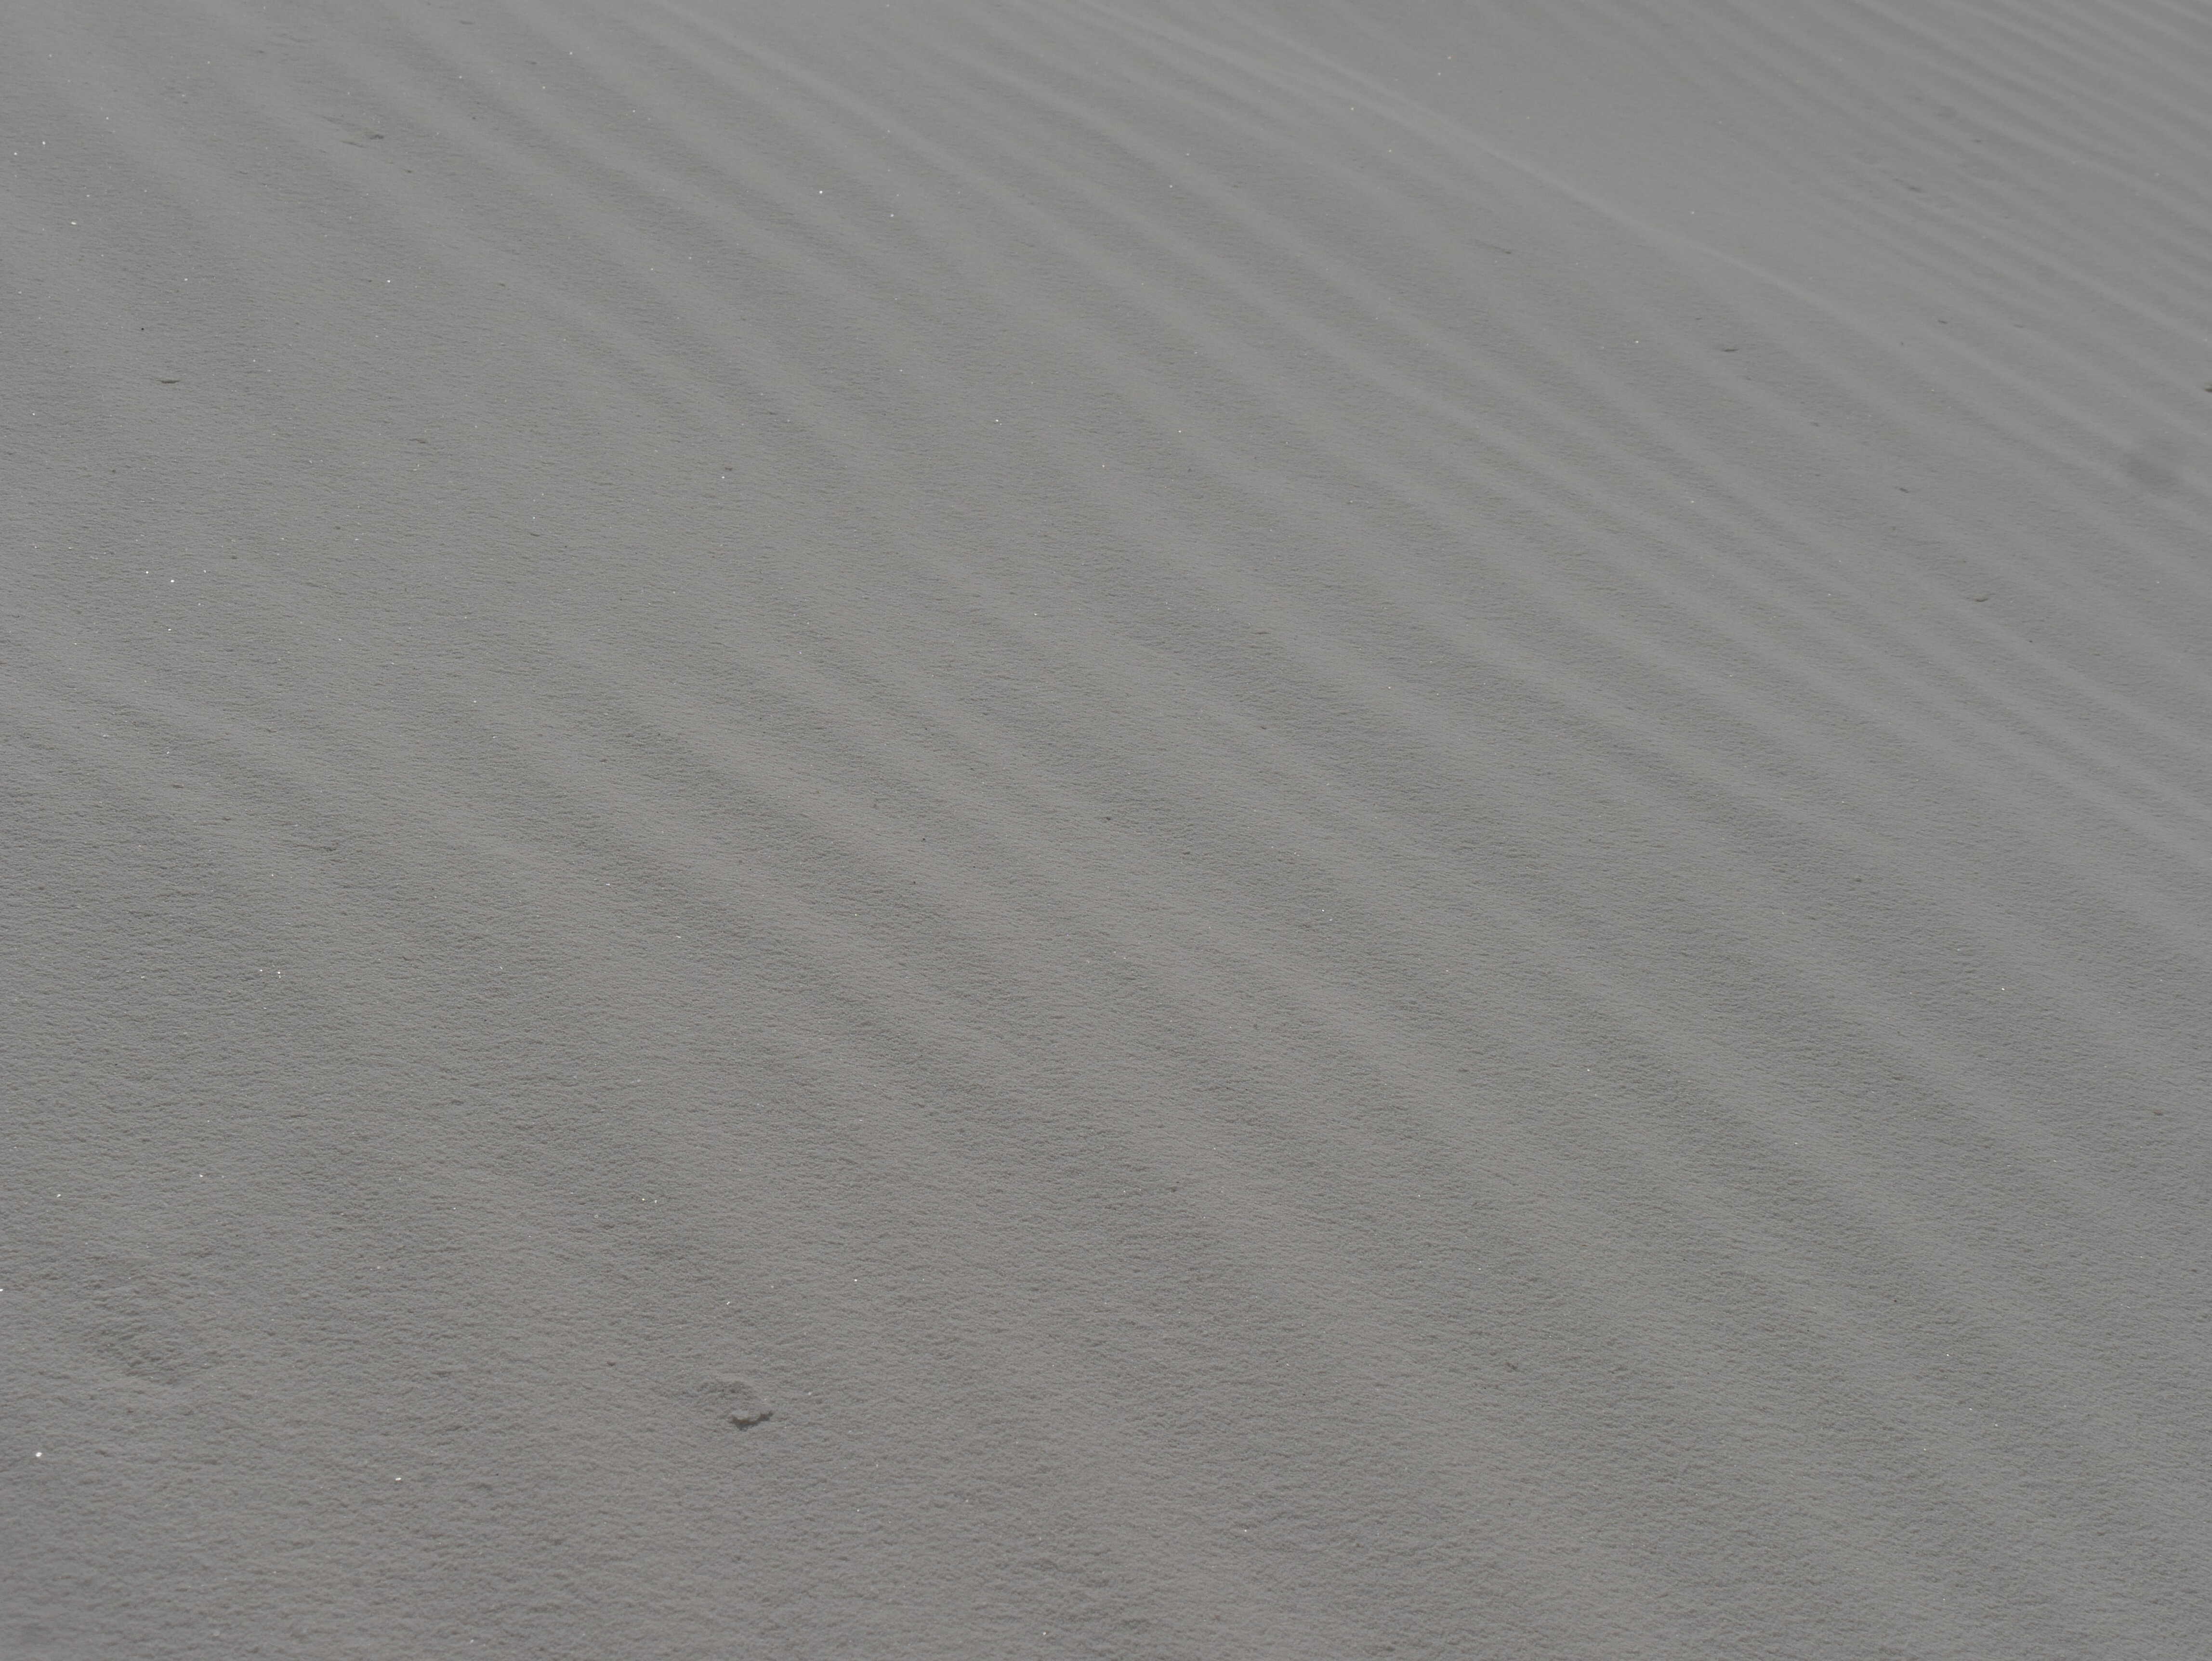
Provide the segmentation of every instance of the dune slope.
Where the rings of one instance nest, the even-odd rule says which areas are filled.
[[[2191,1658],[2212,1628],[2212,15],[2172,0],[21,0],[0,11],[1,689],[0,1652],[30,1661],[208,1657]]]

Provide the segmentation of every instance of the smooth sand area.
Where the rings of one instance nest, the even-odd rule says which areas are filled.
[[[2201,1661],[2212,1624],[2212,9],[2163,0],[8,0],[0,20],[0,1644],[5,1661],[720,1661],[744,1658]]]

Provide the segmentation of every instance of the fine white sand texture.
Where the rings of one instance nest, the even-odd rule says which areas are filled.
[[[0,1655],[11,1661],[1164,1658],[2195,1659],[2212,1628],[2212,9],[2176,0],[14,0],[0,8]]]

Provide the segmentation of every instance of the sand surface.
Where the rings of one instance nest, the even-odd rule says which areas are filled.
[[[9,0],[0,14],[0,1654],[11,1661],[1462,1657],[1532,1661],[1789,1657],[2185,1661],[2212,1646],[2212,11],[2175,0]]]

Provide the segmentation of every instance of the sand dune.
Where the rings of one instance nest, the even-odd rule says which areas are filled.
[[[0,1652],[13,1657],[2173,1658],[2212,1650],[2212,15],[2172,0],[21,0],[0,12],[0,535],[5,535]]]

